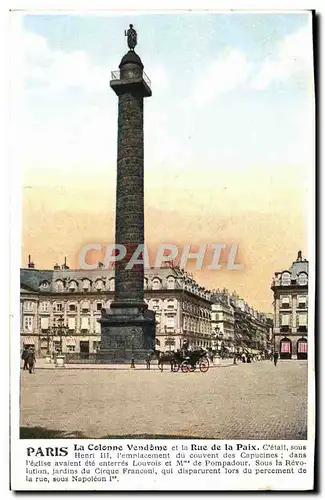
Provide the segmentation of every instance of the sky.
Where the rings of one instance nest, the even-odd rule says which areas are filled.
[[[21,153],[21,165],[23,189],[23,232],[22,265],[26,265],[28,253],[32,255],[37,268],[51,268],[67,256],[69,267],[77,267],[80,250],[86,243],[97,242],[105,245],[114,241],[117,128],[117,98],[109,86],[110,72],[116,70],[127,49],[124,31],[132,21],[138,33],[138,51],[152,85],[152,97],[145,99],[144,116],[145,150],[145,236],[148,246],[154,248],[160,243],[200,245],[218,243],[239,245],[238,262],[244,265],[244,270],[196,270],[189,267],[199,283],[209,288],[226,288],[237,291],[251,306],[266,312],[272,311],[271,279],[275,271],[288,268],[301,249],[307,258],[309,195],[314,168],[313,149],[314,106],[311,19],[309,13],[180,13],[142,14],[138,12],[131,15],[118,13],[107,15],[23,15],[18,43],[23,63],[23,99]]]

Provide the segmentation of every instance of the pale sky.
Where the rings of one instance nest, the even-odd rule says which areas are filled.
[[[30,252],[38,268],[51,268],[67,256],[70,267],[76,267],[80,248],[88,242],[114,243],[117,120],[117,97],[109,87],[110,71],[116,70],[127,48],[124,31],[132,21],[138,32],[138,51],[152,84],[152,97],[145,100],[145,233],[147,245],[154,246],[163,242],[181,244],[223,243],[240,245],[240,261],[246,268],[242,271],[195,271],[198,282],[209,288],[226,287],[237,292],[254,307],[267,312],[272,310],[271,278],[274,272],[289,267],[300,248],[307,257],[307,191],[314,171],[313,148],[314,109],[311,18],[308,13],[246,14],[202,14],[97,15],[25,15],[22,22],[21,50],[24,56],[24,104],[22,149],[23,195],[23,263]]]

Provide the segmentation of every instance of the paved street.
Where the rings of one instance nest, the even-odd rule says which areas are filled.
[[[280,361],[276,368],[269,360],[255,363],[234,365],[227,364],[212,368],[206,373],[170,373],[166,367],[164,372],[139,370],[54,369],[38,369],[33,375],[21,371],[21,437],[85,437],[92,438],[115,437],[165,437],[227,439],[305,439],[307,424],[307,361]]]

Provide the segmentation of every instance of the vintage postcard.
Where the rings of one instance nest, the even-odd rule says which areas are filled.
[[[29,11],[11,11],[11,118],[12,198],[11,343],[11,481],[12,490],[200,491],[271,490],[313,490],[314,482],[315,397],[314,358],[315,241],[314,212],[315,152],[315,105],[313,37],[315,26],[314,11]]]

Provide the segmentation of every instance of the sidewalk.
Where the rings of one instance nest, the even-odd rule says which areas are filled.
[[[49,363],[43,358],[37,359],[35,369],[38,370],[42,369],[43,370],[78,370],[83,369],[90,370],[88,369],[97,370],[131,370],[130,363],[121,364],[113,363],[91,363],[65,364],[64,367],[56,367],[54,363]],[[210,364],[210,369],[217,368],[221,368],[225,367],[234,366],[231,359],[227,359],[223,360],[220,360],[220,364]],[[146,370],[146,364],[136,364],[134,370]],[[151,370],[158,370],[157,362],[156,360],[151,363]],[[169,371],[171,367],[167,364],[164,364],[164,371]],[[21,363],[21,368],[23,366]]]

